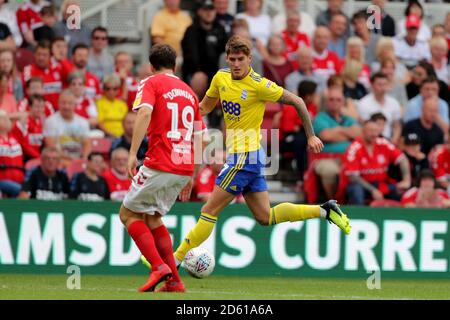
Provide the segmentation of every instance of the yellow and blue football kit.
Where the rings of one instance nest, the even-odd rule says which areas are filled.
[[[226,128],[226,143],[229,155],[223,167],[216,180],[216,185],[228,192],[235,195],[242,193],[267,191],[267,185],[263,173],[265,162],[265,154],[260,145],[260,130],[265,110],[265,102],[278,102],[283,93],[283,88],[257,74],[251,69],[248,75],[240,80],[233,80],[229,69],[222,69],[216,73],[206,94],[209,98],[219,98],[224,116]],[[273,225],[286,222],[303,221],[309,219],[322,217],[335,224],[347,234],[351,231],[349,221],[346,215],[342,213],[335,200],[331,200],[321,205],[300,205],[289,203],[282,203],[270,208],[267,225]],[[202,212],[196,225],[186,236],[179,246],[174,254],[178,265],[182,262],[187,252],[203,243],[211,235],[217,220],[217,215],[212,215],[206,212]]]
[[[251,69],[247,76],[240,80],[233,80],[229,69],[222,69],[216,73],[206,94],[209,98],[219,98],[224,116],[226,131],[226,144],[229,155],[225,164],[216,180],[217,185],[228,192],[236,195],[242,193],[267,191],[267,185],[263,173],[265,162],[265,153],[260,144],[261,135],[260,130],[265,110],[265,102],[277,102],[282,96],[283,88],[256,73]]]

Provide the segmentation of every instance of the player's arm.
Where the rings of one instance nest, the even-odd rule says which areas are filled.
[[[131,179],[133,178],[136,172],[137,160],[137,153],[142,142],[146,134],[148,126],[150,122],[153,109],[143,106],[138,110],[135,124],[133,130],[133,134],[132,139],[129,156],[128,167],[128,174]]]
[[[299,97],[285,89],[283,89],[282,95],[278,102],[294,106],[296,108],[299,115],[302,120],[302,122],[308,141],[308,147],[315,153],[319,153],[323,148],[323,144],[321,140],[315,135],[309,113],[303,100]]]
[[[205,95],[199,105],[201,115],[204,116],[210,113],[215,107],[216,106],[219,99],[220,98],[213,98],[206,95]]]

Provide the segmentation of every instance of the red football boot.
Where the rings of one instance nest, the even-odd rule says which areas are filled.
[[[161,282],[167,280],[172,276],[172,272],[168,265],[164,264],[163,264],[158,267],[158,269],[151,272],[146,284],[139,288],[138,291],[143,292],[145,292],[154,291],[155,287]]]
[[[173,292],[182,293],[186,292],[185,286],[184,286],[183,282],[177,282],[169,280],[170,281],[166,281],[164,285],[160,288],[155,291],[156,292]]]

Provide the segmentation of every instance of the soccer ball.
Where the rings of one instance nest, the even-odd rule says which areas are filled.
[[[208,276],[213,272],[215,265],[215,259],[213,255],[207,250],[201,247],[197,247],[190,250],[186,255],[184,259],[184,266],[187,271],[192,277],[197,278],[204,278]]]

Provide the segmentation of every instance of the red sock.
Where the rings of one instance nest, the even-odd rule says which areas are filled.
[[[155,240],[155,244],[157,248],[160,255],[166,264],[171,268],[172,272],[172,279],[177,282],[181,281],[177,268],[173,254],[173,250],[171,238],[169,233],[165,225],[161,225],[161,226],[152,230],[151,231]]]
[[[160,256],[156,247],[154,239],[150,230],[144,221],[140,221],[138,220],[129,225],[128,232],[133,239],[139,249],[146,259],[150,262],[152,266],[152,270],[157,270],[158,267],[164,263]]]

